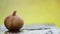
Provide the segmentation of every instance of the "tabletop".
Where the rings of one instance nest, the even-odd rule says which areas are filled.
[[[60,28],[56,28],[55,26],[51,26],[39,25],[33,25],[25,26],[18,32],[11,32],[7,30],[9,29],[6,29],[4,25],[2,26],[0,26],[0,34],[60,34]]]

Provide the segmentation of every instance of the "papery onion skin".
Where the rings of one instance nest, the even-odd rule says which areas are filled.
[[[16,15],[16,11],[14,11],[12,15],[9,15],[9,16],[5,18],[4,23],[4,24],[9,31],[18,31],[22,28],[24,24],[24,20],[20,17]]]

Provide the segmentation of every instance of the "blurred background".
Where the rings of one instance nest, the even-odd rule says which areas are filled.
[[[4,20],[7,16],[12,14],[14,10],[15,11],[16,10],[17,11],[17,15],[21,16],[24,20],[24,24],[26,25],[37,24],[54,24],[58,27],[60,27],[60,0],[0,0],[0,25],[4,24]]]

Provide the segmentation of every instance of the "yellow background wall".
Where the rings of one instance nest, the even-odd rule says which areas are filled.
[[[53,23],[57,24],[56,25],[56,26],[60,27],[60,0],[0,0],[0,25],[3,24],[5,17],[11,14],[13,14],[11,13],[15,10],[17,10],[17,15],[23,16],[22,17],[24,20],[26,25],[31,24],[41,24],[50,23],[48,24]]]

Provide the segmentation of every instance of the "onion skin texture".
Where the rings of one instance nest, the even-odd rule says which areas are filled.
[[[22,18],[18,16],[14,13],[12,13],[14,14],[7,17],[6,18],[4,21],[4,24],[9,31],[19,31],[23,26],[24,22]]]

